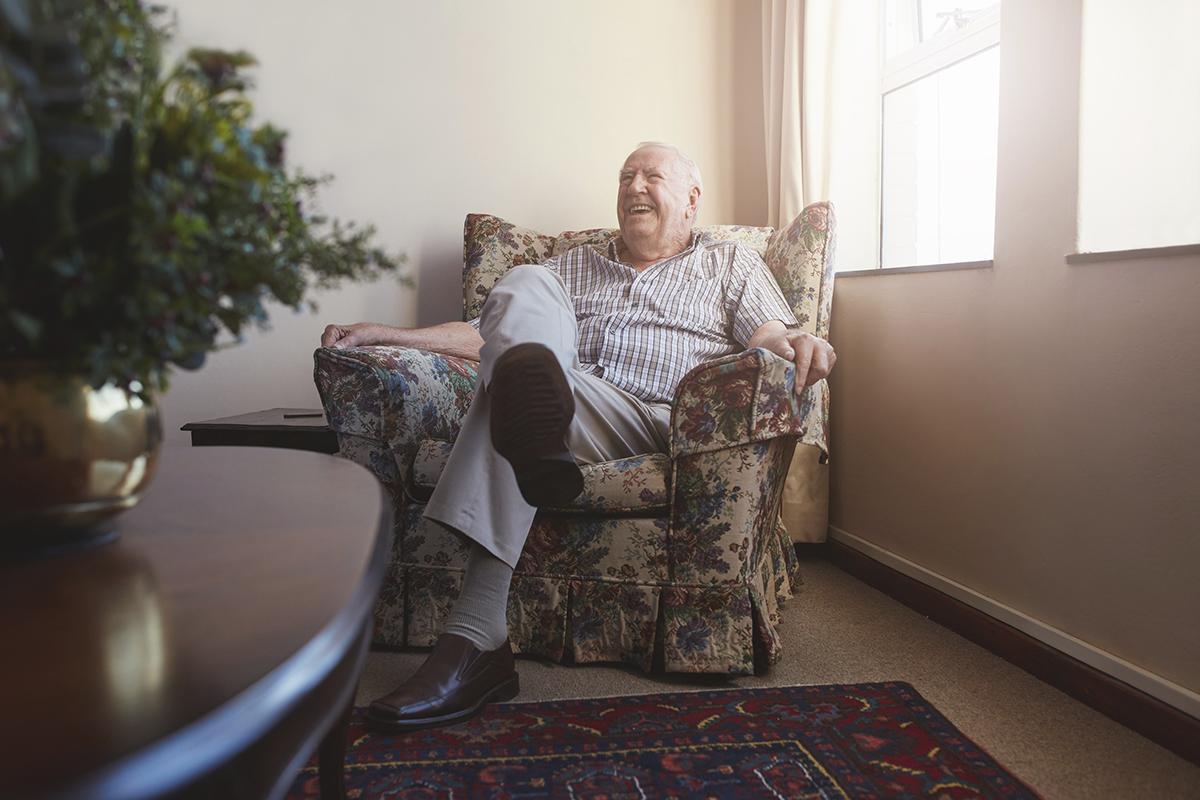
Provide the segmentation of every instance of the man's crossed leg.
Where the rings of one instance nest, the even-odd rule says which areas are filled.
[[[473,540],[464,581],[446,628],[422,667],[396,690],[372,704],[369,718],[378,726],[391,730],[409,730],[454,722],[474,715],[489,702],[515,697],[518,681],[507,637],[507,591],[537,509],[523,495],[518,470],[525,472],[525,494],[538,503],[537,491],[563,474],[562,454],[583,465],[668,450],[670,405],[646,402],[579,368],[576,320],[570,297],[559,275],[541,266],[515,266],[494,286],[482,310],[480,332],[484,340],[475,395],[438,484],[423,514]],[[570,412],[557,430],[564,441],[537,444],[556,428],[545,421],[565,407]],[[567,397],[550,397],[556,384]],[[520,445],[533,441],[532,451]]]

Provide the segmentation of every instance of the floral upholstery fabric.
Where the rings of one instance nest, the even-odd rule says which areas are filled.
[[[583,492],[567,506],[550,510],[558,512],[592,512],[601,513],[662,512],[667,508],[670,461],[668,455],[655,453],[642,455],[598,464],[582,466]],[[436,440],[427,440],[418,449],[411,473],[410,497],[422,501],[428,499],[447,463],[453,443]]]
[[[409,348],[379,346],[367,348],[334,349],[323,348],[317,361],[315,376],[330,426],[337,434],[340,443],[350,439],[354,448],[365,442],[385,445],[370,452],[378,464],[360,461],[367,454],[356,449],[356,459],[373,470],[384,484],[389,484],[388,475],[398,475],[411,464],[420,443],[428,438],[451,440],[456,436],[473,396],[477,366],[476,362]]]
[[[803,329],[828,340],[834,281],[835,228],[836,222],[832,205],[826,201],[806,206],[790,225],[772,235],[764,254],[764,259],[772,271]],[[801,444],[817,446],[826,455],[829,451],[829,397],[827,380],[823,379],[810,388],[811,401],[805,411]]]
[[[793,366],[765,350],[752,350],[699,365],[681,381],[672,411],[670,451],[584,467],[585,493],[566,507],[538,512],[513,578],[508,607],[509,636],[516,650],[558,660],[625,662],[646,670],[745,674],[775,662],[783,649],[777,633],[780,605],[798,586],[797,561],[779,514],[784,478],[797,439],[825,446],[824,381],[795,396]],[[315,355],[315,379],[342,454],[372,470],[388,489],[396,508],[397,532],[390,567],[375,613],[375,640],[388,645],[430,646],[444,624],[461,583],[468,548],[460,536],[422,517],[423,503],[439,477],[474,390],[476,363],[403,347],[366,347],[343,350],[320,348]],[[716,237],[740,239],[763,254],[800,319],[817,331],[827,324],[831,254],[832,214],[827,204],[816,204],[783,231],[723,225],[706,229]],[[472,214],[466,220],[464,252],[464,317],[476,317],[493,283],[512,265],[539,261],[578,244],[605,242],[613,231],[598,229],[549,237],[486,215]]]
[[[556,238],[513,225],[489,214],[469,214],[464,225],[464,321],[478,317],[493,285],[511,266],[541,263],[550,257]]]
[[[791,363],[762,348],[757,348],[710,361],[695,368],[680,382],[672,409],[671,428],[671,454],[675,456],[710,450],[723,449],[766,439],[803,433],[804,408],[812,402],[809,389],[800,399],[794,392],[795,371]]]

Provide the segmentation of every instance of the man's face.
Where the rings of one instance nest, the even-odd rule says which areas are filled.
[[[637,150],[628,157],[620,173],[617,203],[617,215],[622,237],[628,247],[654,257],[662,257],[684,249],[689,241],[700,190],[692,188],[687,172],[673,151],[665,148],[649,146]]]

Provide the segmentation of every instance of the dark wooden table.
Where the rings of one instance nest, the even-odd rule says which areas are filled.
[[[312,453],[258,448],[193,448],[167,446],[158,473],[139,506],[117,518],[118,541],[70,554],[0,563],[0,622],[4,653],[0,667],[0,797],[145,798],[155,797],[276,798],[284,793],[320,742],[322,794],[340,793],[345,746],[345,723],[367,649],[372,611],[390,547],[391,513],[381,485],[364,469],[346,460]]]
[[[190,432],[193,446],[253,446],[298,449],[326,453],[338,453],[336,434],[329,428],[322,409],[298,408],[273,408],[266,410],[196,422],[190,422],[182,426],[181,430]]]

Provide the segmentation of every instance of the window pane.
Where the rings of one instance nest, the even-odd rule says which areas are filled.
[[[1200,50],[1195,43],[1200,26],[1200,4],[1193,0],[1156,0],[1152,3],[1087,2],[1083,5],[1080,111],[1078,249],[1084,252],[1143,248],[1200,243]]]
[[[882,179],[882,240],[881,267],[919,265],[991,259],[993,248],[998,116],[999,47],[993,47],[884,96]]]

